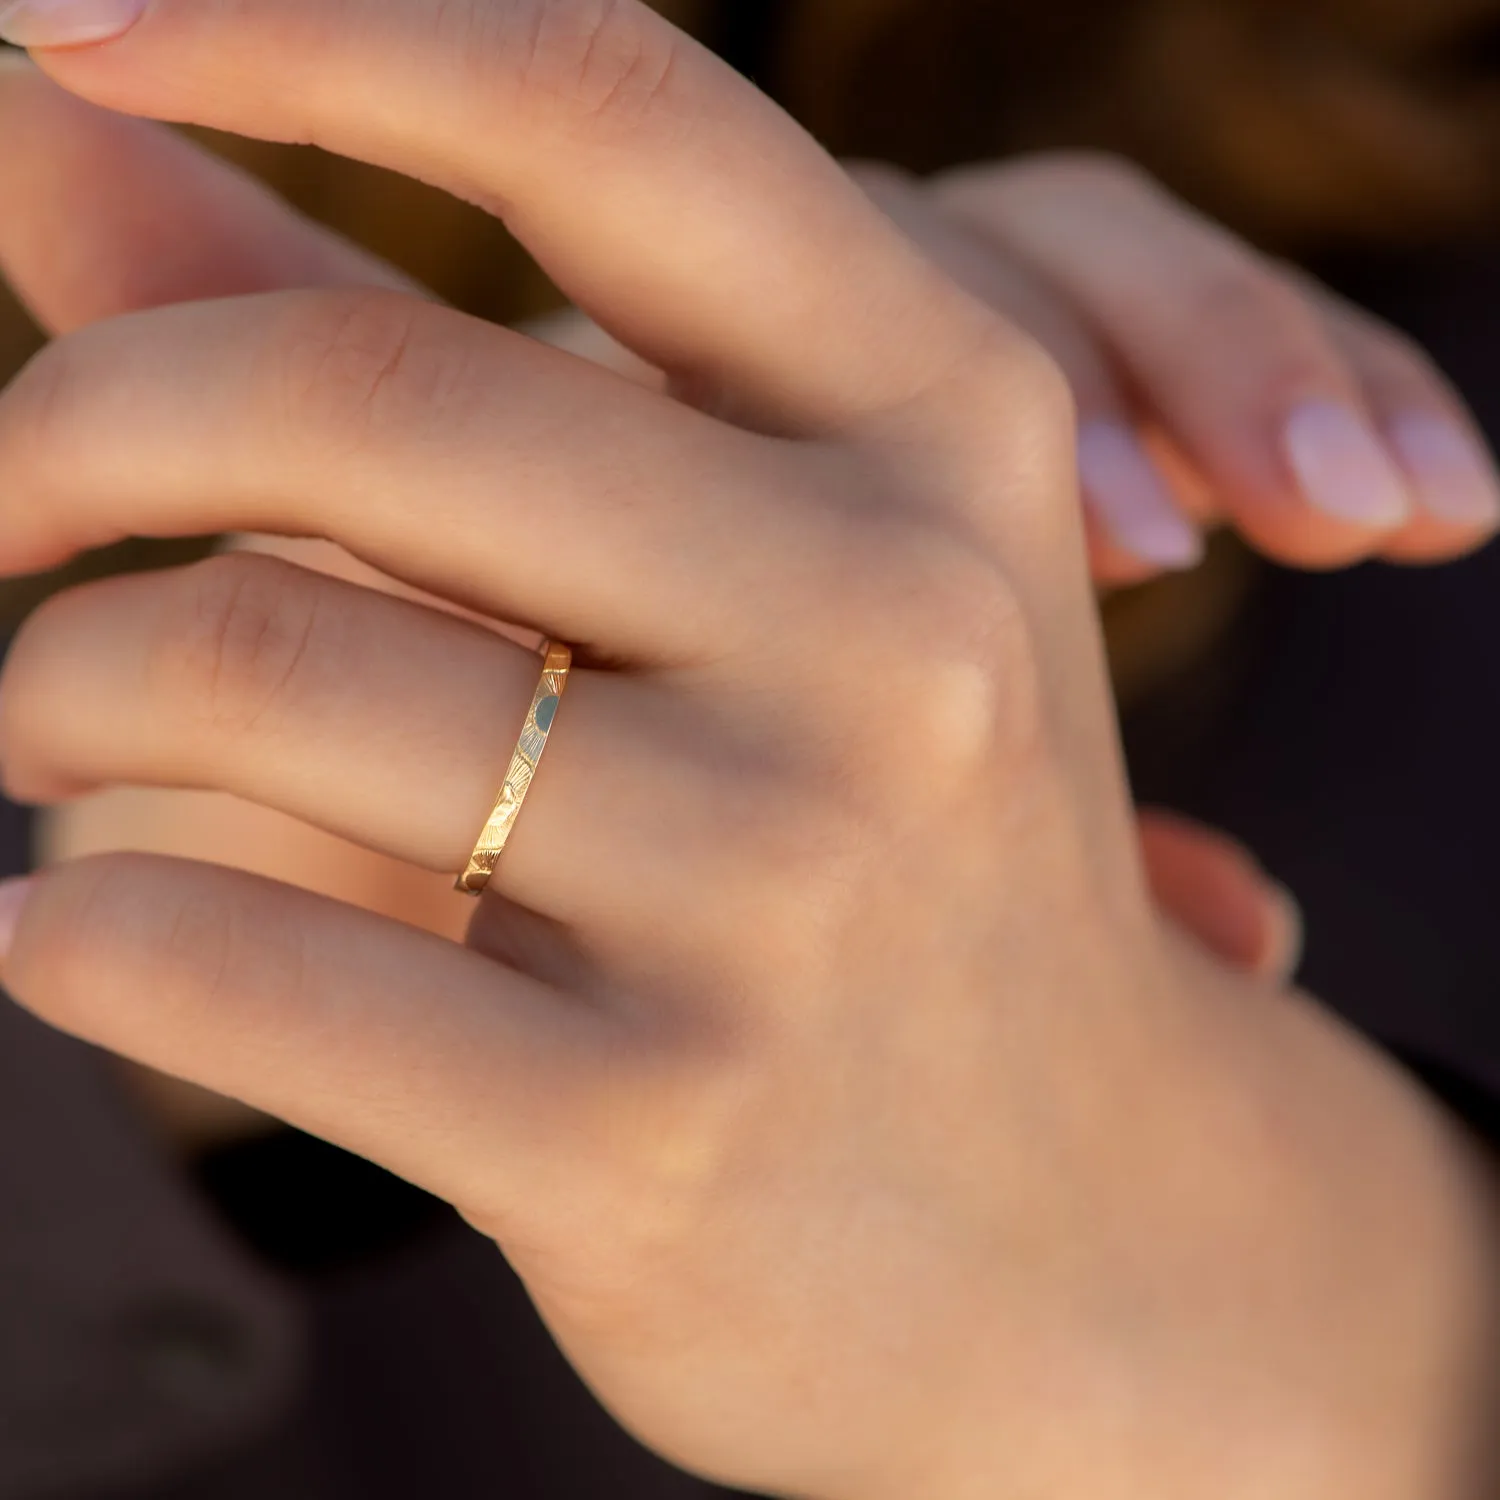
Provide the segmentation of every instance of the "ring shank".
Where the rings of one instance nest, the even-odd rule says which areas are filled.
[[[549,738],[557,708],[567,684],[573,660],[570,647],[548,640],[542,648],[543,670],[498,797],[480,835],[465,871],[457,879],[455,889],[478,897],[488,885],[512,833]]]

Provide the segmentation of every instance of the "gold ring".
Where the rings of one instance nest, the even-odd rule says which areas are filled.
[[[566,687],[573,657],[569,647],[548,640],[541,648],[543,670],[501,790],[463,874],[457,879],[456,890],[478,896],[487,886],[510,837],[550,735],[559,702]]]

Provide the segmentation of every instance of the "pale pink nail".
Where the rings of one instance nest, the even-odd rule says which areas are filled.
[[[1436,518],[1464,525],[1491,525],[1500,520],[1500,488],[1492,462],[1482,446],[1456,423],[1442,417],[1412,413],[1397,419],[1390,425],[1391,440],[1408,473],[1423,509]]]
[[[1392,529],[1411,517],[1411,502],[1403,478],[1375,431],[1357,411],[1333,401],[1310,401],[1297,408],[1287,421],[1283,436],[1286,456],[1303,495],[1311,506],[1336,519],[1377,529]]]
[[[1143,561],[1165,568],[1187,569],[1201,560],[1204,546],[1196,529],[1178,510],[1165,481],[1136,437],[1123,422],[1098,418],[1081,427],[1078,450],[1080,477],[1084,494],[1094,514],[1118,546]]]
[[[34,885],[34,877],[27,876],[0,881],[0,963],[8,957],[24,906]]]
[[[0,0],[0,37],[22,48],[72,46],[108,40],[125,32],[140,18],[150,0]]]

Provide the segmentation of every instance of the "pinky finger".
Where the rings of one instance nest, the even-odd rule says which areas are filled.
[[[463,1207],[503,1220],[512,1204],[535,1205],[558,1173],[547,1144],[570,1139],[577,1126],[587,1055],[598,1053],[605,1026],[597,1010],[562,1003],[555,992],[473,952],[411,927],[242,872],[156,856],[112,855],[82,860],[0,887],[0,948],[5,986],[23,1005],[64,1031],[267,1112],[360,1153]]]

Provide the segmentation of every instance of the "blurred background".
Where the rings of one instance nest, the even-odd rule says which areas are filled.
[[[892,161],[920,172],[1062,146],[1120,151],[1257,244],[1306,265],[1424,342],[1457,381],[1493,437],[1500,416],[1500,0],[662,0],[661,7],[779,98],[837,153]],[[1282,572],[1221,539],[1199,571],[1109,600],[1106,615],[1133,775],[1141,798],[1190,812],[1237,833],[1302,900],[1308,920],[1307,984],[1405,1059],[1487,1130],[1497,1125],[1486,1099],[1500,1096],[1500,789],[1500,553],[1431,572],[1373,565],[1319,578]],[[143,1460],[88,1488],[0,1476],[0,1500],[300,1496],[682,1496],[713,1493],[642,1454],[591,1406],[492,1251],[437,1205],[364,1164],[287,1131],[193,1146],[170,1166],[251,1258],[296,1326],[296,1370],[277,1412],[175,1461]],[[492,219],[420,186],[310,151],[211,139],[293,199],[474,313],[509,322],[556,307],[554,292]],[[177,1315],[141,1332],[141,1381],[163,1378],[217,1432],[209,1407],[265,1351],[232,1320]],[[0,300],[0,375],[9,375],[41,341],[23,313]],[[92,570],[176,561],[184,550],[131,545],[87,562]],[[61,580],[46,578],[0,588],[6,628]],[[26,824],[11,811],[6,834],[19,850]]]

